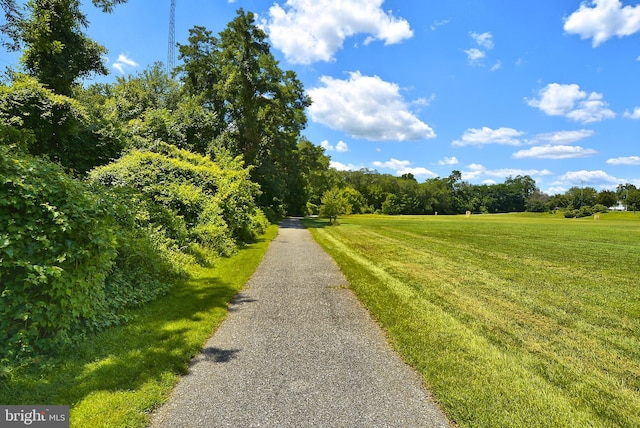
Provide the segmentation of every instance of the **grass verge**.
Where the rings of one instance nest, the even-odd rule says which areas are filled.
[[[640,427],[640,293],[637,269],[640,264],[640,217],[602,215],[600,219],[565,219],[554,215],[516,215],[400,217],[357,216],[340,219],[341,226],[327,227],[323,221],[306,220],[316,240],[333,256],[358,296],[386,330],[391,342],[408,363],[418,370],[450,418],[463,427]]]
[[[60,350],[59,355],[40,358],[18,366],[3,367],[0,373],[0,404],[32,404],[71,405],[71,427],[145,427],[149,420],[149,414],[163,403],[181,375],[187,372],[189,360],[200,351],[206,340],[226,317],[228,304],[248,280],[257,267],[277,231],[277,226],[272,226],[259,242],[248,246],[232,257],[218,259],[213,267],[187,266],[189,278],[175,285],[167,295],[130,313],[131,321],[127,324],[87,338],[67,348]]]

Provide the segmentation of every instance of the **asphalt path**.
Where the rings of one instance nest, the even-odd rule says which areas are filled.
[[[278,235],[272,242],[256,272],[229,307],[229,316],[205,345],[203,352],[191,362],[189,373],[182,378],[167,403],[153,415],[153,427],[450,427],[449,422],[423,385],[419,376],[401,361],[385,340],[384,334],[348,288],[348,283],[331,258],[319,247],[297,219],[289,219],[281,223]]]

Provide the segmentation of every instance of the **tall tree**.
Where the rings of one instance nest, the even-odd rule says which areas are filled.
[[[95,74],[108,74],[103,62],[106,49],[86,36],[82,30],[88,26],[87,18],[80,10],[80,0],[29,0],[26,5],[28,13],[27,18],[8,20],[3,30],[14,42],[14,50],[24,48],[21,61],[27,72],[56,93],[64,95],[71,95],[73,87],[80,79]]]
[[[297,165],[296,148],[302,130],[306,125],[305,108],[310,105],[310,100],[305,94],[301,83],[292,71],[283,72],[271,53],[266,34],[255,24],[255,15],[239,9],[236,17],[217,38],[203,27],[196,27],[190,31],[189,44],[179,46],[180,56],[184,63],[178,70],[186,91],[202,95],[207,106],[215,111],[222,120],[219,142],[236,155],[242,155],[247,166],[252,166],[252,178],[262,186],[260,205],[278,210],[285,206],[298,203],[291,193],[304,181],[300,179],[301,172]]]

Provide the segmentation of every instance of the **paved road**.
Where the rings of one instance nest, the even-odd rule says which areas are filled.
[[[383,333],[347,287],[347,281],[332,260],[313,240],[309,232],[301,227],[299,220],[289,219],[282,223],[277,237],[271,244],[261,264],[243,291],[232,303],[228,317],[205,346],[202,354],[193,360],[189,372],[176,387],[168,403],[154,414],[153,427],[449,427],[448,421],[423,387],[419,376],[402,363],[386,342]]]

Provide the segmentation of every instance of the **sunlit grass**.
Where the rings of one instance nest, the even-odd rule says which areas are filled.
[[[577,220],[548,215],[513,215],[401,217],[363,216],[340,219],[341,226],[323,227],[323,223],[307,221],[316,239],[331,253],[350,281],[352,288],[388,332],[390,340],[408,362],[418,369],[449,416],[461,426],[558,427],[640,427],[640,292],[638,285],[640,258],[640,215],[625,213]]]
[[[163,403],[181,374],[186,373],[189,360],[201,350],[204,343],[226,316],[228,303],[247,281],[258,265],[278,228],[273,225],[260,242],[249,246],[230,258],[217,259],[213,267],[188,266],[189,279],[175,285],[168,295],[131,313],[132,321],[128,324],[79,341],[76,345],[62,350],[58,356],[40,359],[18,367],[5,367],[0,376],[0,404],[50,404],[71,405],[71,427],[143,427],[148,423],[149,413]]]

